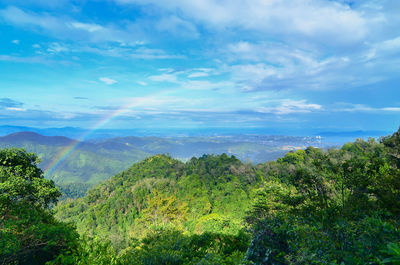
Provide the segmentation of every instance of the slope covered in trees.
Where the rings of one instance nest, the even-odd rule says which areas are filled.
[[[127,146],[123,144],[110,146],[85,142],[80,142],[66,137],[54,136],[45,136],[31,132],[20,132],[0,137],[0,148],[11,147],[23,148],[30,152],[35,153],[41,160],[40,167],[48,177],[56,182],[56,184],[68,190],[67,184],[74,183],[82,188],[87,186],[87,184],[92,184],[98,183],[125,169],[133,162],[140,161],[151,154],[140,150],[132,146]],[[75,151],[68,156],[50,172],[47,172],[66,151],[73,146],[77,146]]]
[[[258,264],[387,264],[398,264],[400,235],[399,231],[400,191],[400,175],[396,159],[391,155],[394,150],[386,144],[394,138],[383,139],[383,144],[379,144],[372,139],[367,142],[359,140],[345,145],[339,150],[332,149],[326,152],[313,148],[288,154],[275,162],[269,163],[270,178],[259,191],[252,209],[247,218],[247,222],[252,225],[253,239],[247,253],[248,259]],[[388,253],[397,255],[397,263],[393,259],[387,258]]]
[[[226,155],[216,156],[204,156],[200,158],[193,158],[185,164],[166,155],[158,155],[149,158],[135,165],[89,191],[87,196],[77,200],[64,202],[56,208],[58,218],[67,221],[71,221],[77,224],[78,232],[105,239],[110,239],[113,245],[119,250],[126,248],[131,238],[139,239],[158,229],[179,229],[183,232],[190,234],[201,234],[205,232],[215,232],[232,235],[237,235],[243,227],[242,221],[254,195],[252,190],[260,180],[261,175],[250,165],[243,164],[240,160]]]
[[[346,144],[340,149],[323,150],[311,147],[289,153],[275,161],[257,165],[244,164],[236,158],[225,155],[194,158],[184,163],[165,155],[150,157],[91,189],[85,197],[74,200],[66,200],[56,206],[55,214],[58,221],[52,220],[69,231],[71,244],[67,246],[68,253],[58,250],[50,264],[400,264],[400,131],[377,142],[372,139],[366,141],[360,140]],[[12,223],[2,221],[0,231],[4,234],[11,233],[9,227]],[[5,250],[11,250],[18,238],[2,243]],[[80,235],[79,241],[73,231],[64,221],[75,224]],[[42,221],[30,218],[25,226],[31,228]],[[10,192],[4,188],[8,179],[3,177],[1,189],[6,194]],[[21,212],[36,211],[25,208]]]
[[[61,255],[69,253],[77,248],[78,244],[78,235],[73,226],[61,222],[56,220],[49,209],[50,205],[56,202],[61,193],[51,181],[44,179],[42,171],[37,167],[38,161],[37,156],[19,149],[5,149],[0,151],[0,264],[43,264],[48,261],[54,260]]]
[[[233,154],[243,161],[250,160],[257,163],[275,159],[283,155],[291,149],[313,144],[319,144],[318,139],[314,137],[270,136],[240,135],[233,136],[177,137],[120,137],[100,139],[81,142],[70,138],[59,136],[46,136],[31,132],[17,132],[0,138],[0,148],[11,147],[23,148],[38,155],[42,161],[39,165],[47,177],[53,180],[62,189],[68,193],[71,189],[71,184],[83,191],[89,186],[108,179],[112,176],[128,168],[132,163],[140,161],[149,156],[161,153],[168,153],[173,157],[185,161],[194,156],[200,157],[204,154],[219,154],[226,153]],[[73,192],[72,197],[82,194]],[[75,151],[67,153],[73,146]],[[56,162],[62,158],[61,164]]]

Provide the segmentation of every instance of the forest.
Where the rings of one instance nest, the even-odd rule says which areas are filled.
[[[359,140],[328,150],[311,147],[291,152],[276,160],[255,165],[242,162],[234,156],[223,155],[206,155],[183,162],[162,154],[149,157],[88,190],[85,196],[79,198],[80,191],[71,186],[61,192],[51,180],[46,179],[38,166],[38,156],[18,148],[0,149],[0,264],[171,264],[347,264],[400,264],[400,129],[392,135],[378,139]]]
[[[71,184],[82,187],[82,191],[86,191],[89,187],[107,179],[129,167],[133,164],[153,155],[168,153],[173,157],[183,161],[206,154],[219,154],[226,153],[235,156],[243,161],[251,161],[259,163],[276,159],[282,156],[290,149],[303,148],[309,145],[328,146],[335,145],[328,141],[323,143],[315,137],[282,136],[268,135],[245,135],[237,134],[233,136],[229,135],[213,136],[178,136],[174,137],[134,136],[79,140],[58,136],[47,136],[29,131],[12,133],[5,136],[0,136],[0,148],[7,148],[11,147],[24,148],[27,152],[32,152],[41,158],[40,166],[44,173],[46,178],[53,180],[60,189],[70,189]],[[61,156],[65,151],[74,148],[69,156]]]

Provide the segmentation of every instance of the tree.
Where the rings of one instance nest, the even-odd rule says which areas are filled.
[[[179,203],[174,195],[169,196],[161,193],[157,190],[153,190],[153,195],[148,197],[148,202],[147,200],[148,207],[142,211],[141,216],[137,223],[142,223],[147,229],[151,231],[160,227],[171,226],[180,227],[181,225],[187,218],[188,207],[186,203]]]
[[[34,153],[28,153],[22,149],[9,148],[0,150],[0,264],[43,264],[54,259],[58,256],[77,247],[78,240],[78,235],[72,226],[58,221],[54,218],[49,208],[53,204],[57,202],[57,199],[61,194],[52,181],[45,179],[42,170],[38,167],[39,159]]]
[[[274,172],[270,181],[265,181],[263,187],[259,189],[252,209],[249,213],[247,220],[253,231],[253,237],[246,255],[247,260],[260,264],[380,264],[378,260],[397,261],[397,245],[400,239],[398,216],[400,212],[400,173],[398,168],[390,162],[398,141],[387,151],[388,146],[378,143],[373,138],[367,141],[361,140],[346,144],[340,149],[322,150],[310,147],[303,151],[288,154],[284,157],[277,160],[278,173]]]

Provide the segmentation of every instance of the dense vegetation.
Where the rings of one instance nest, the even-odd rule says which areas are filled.
[[[54,180],[57,185],[62,186],[73,183],[81,188],[98,183],[123,170],[133,163],[142,160],[151,154],[140,150],[132,146],[128,146],[121,144],[112,146],[105,144],[96,144],[88,142],[79,142],[69,138],[57,136],[45,136],[30,132],[22,132],[8,135],[0,138],[0,148],[12,147],[23,148],[29,152],[35,153],[41,160],[40,167],[48,178]],[[54,168],[49,172],[48,171],[67,149],[76,145],[76,152],[73,152]]]
[[[165,155],[159,155],[148,158],[91,189],[84,198],[65,200],[54,208],[55,220],[48,206],[55,201],[59,193],[52,183],[44,179],[37,167],[35,156],[18,149],[4,149],[0,155],[0,208],[2,216],[0,220],[0,261],[27,264],[26,260],[39,264],[49,260],[49,264],[400,264],[400,130],[391,136],[383,138],[378,143],[373,139],[346,144],[340,149],[323,150],[311,147],[289,153],[275,161],[257,165],[244,164],[236,158],[225,155],[194,158],[184,163]],[[34,251],[27,251],[30,242],[38,242]],[[75,230],[69,223],[76,225]]]
[[[0,151],[0,264],[43,264],[47,261],[53,260],[60,255],[68,253],[78,248],[78,235],[72,226],[58,221],[54,218],[49,209],[50,205],[56,202],[61,194],[52,181],[44,179],[43,173],[37,166],[39,161],[35,155],[19,149],[5,149]]]
[[[400,241],[399,222],[400,200],[400,178],[397,159],[392,155],[393,149],[388,147],[393,138],[383,139],[383,144],[378,144],[372,139],[367,142],[359,140],[354,143],[344,145],[341,150],[332,149],[326,152],[313,148],[288,154],[284,157],[268,164],[269,179],[260,190],[252,210],[246,219],[252,225],[253,239],[247,253],[247,258],[259,264],[376,264],[389,261],[386,257],[388,251],[400,250],[397,245]]]
[[[193,158],[185,164],[166,155],[156,155],[136,164],[127,170],[89,191],[86,197],[75,200],[69,200],[58,205],[56,215],[59,219],[75,223],[79,232],[104,240],[109,239],[113,247],[120,251],[126,249],[132,241],[139,240],[160,230],[176,230],[187,235],[210,233],[216,233],[237,236],[243,226],[242,221],[245,216],[245,210],[249,208],[254,195],[252,191],[255,184],[260,182],[260,176],[251,165],[244,165],[237,159],[226,155],[216,156],[204,156],[200,158]]]
[[[233,154],[243,161],[250,160],[257,163],[275,159],[285,154],[291,148],[302,146],[317,141],[315,137],[269,136],[246,136],[240,135],[233,137],[226,136],[214,137],[173,137],[169,138],[151,137],[118,137],[79,142],[69,138],[57,136],[45,136],[31,132],[18,132],[0,138],[0,148],[14,147],[23,148],[29,152],[35,153],[42,161],[40,165],[47,178],[54,180],[57,186],[65,189],[67,196],[69,194],[67,185],[72,184],[81,190],[105,180],[126,169],[134,163],[142,160],[152,155],[163,153],[168,153],[173,157],[185,161],[194,156],[199,157],[206,153],[211,154],[219,154],[226,153]],[[75,145],[75,151],[65,157],[61,155]],[[57,166],[53,167],[60,158],[64,158]],[[80,193],[72,192],[73,197]]]

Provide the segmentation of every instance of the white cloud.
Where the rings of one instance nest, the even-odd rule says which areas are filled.
[[[143,47],[139,47],[138,49],[132,50],[132,52],[128,55],[132,58],[139,59],[181,59],[185,57],[181,55],[167,54],[164,50],[158,49],[154,49]]]
[[[108,85],[111,85],[117,83],[117,81],[113,79],[106,77],[100,77],[99,80],[104,83]]]
[[[78,22],[72,22],[68,24],[73,28],[83,30],[90,32],[92,32],[104,30],[104,27],[101,26],[97,24],[90,24]]]
[[[295,100],[285,99],[280,102],[277,106],[269,107],[262,107],[257,109],[258,112],[265,113],[271,113],[279,115],[283,115],[297,113],[309,113],[315,111],[320,111],[323,109],[321,105],[312,103],[307,103],[307,101],[305,100]]]
[[[149,77],[150,80],[158,82],[165,82],[176,83],[178,82],[176,74],[162,74],[160,75],[154,75]]]
[[[137,81],[138,84],[142,86],[147,86],[148,84],[146,82],[142,81]]]
[[[83,52],[97,54],[101,56],[113,57],[117,57],[129,60],[132,59],[141,59],[145,60],[160,59],[160,60],[165,59],[180,59],[185,58],[180,55],[170,54],[161,49],[152,49],[144,47],[136,47],[108,45],[99,45],[93,44],[91,45],[81,46],[71,49],[72,52]]]
[[[381,110],[385,111],[396,112],[400,112],[400,107],[384,107],[386,108],[381,108]]]
[[[159,68],[158,71],[170,73],[176,71],[172,68]]]
[[[366,35],[368,29],[366,21],[361,14],[349,8],[347,5],[332,1],[316,0],[294,0],[290,1],[272,0],[267,1],[261,0],[248,1],[244,0],[195,0],[191,1],[181,0],[167,0],[163,1],[153,0],[114,0],[122,4],[152,4],[169,11],[174,11],[192,19],[198,22],[203,23],[213,29],[222,29],[238,27],[247,30],[253,30],[289,36],[293,35],[317,38],[322,42],[329,45],[329,41],[335,41],[335,43],[345,43],[358,41]]]
[[[212,82],[205,80],[187,80],[189,81],[182,82],[181,85],[182,88],[193,90],[218,90],[226,88],[230,88],[235,87],[233,83],[228,81]]]
[[[376,62],[372,66],[365,63],[367,57],[375,56],[365,54],[365,49],[361,49],[348,55],[326,54],[314,50],[300,49],[290,44],[286,44],[277,42],[266,42],[252,43],[243,41],[227,45],[226,49],[220,50],[225,53],[226,59],[231,65],[225,67],[225,71],[230,72],[232,76],[232,80],[236,82],[239,88],[246,91],[294,89],[313,90],[318,90],[341,89],[355,87],[375,83],[381,81],[384,75],[382,72],[384,68]],[[394,71],[395,67],[391,66],[385,67],[390,71]]]
[[[22,111],[22,112],[26,111],[26,109],[14,107],[7,107],[6,110],[17,111]]]
[[[55,31],[63,28],[63,23],[57,18],[46,14],[44,15],[39,15],[35,13],[31,12],[29,13],[22,10],[16,7],[10,6],[5,9],[0,10],[0,16],[7,22],[11,24],[22,26],[37,26],[48,30]]]
[[[249,91],[258,90],[261,85],[262,85],[263,81],[270,77],[274,76],[278,78],[282,77],[282,69],[277,69],[269,65],[262,63],[258,63],[254,64],[244,64],[234,65],[230,67],[228,71],[230,71],[232,76],[233,81],[236,82],[237,87],[244,91]]]
[[[336,112],[400,112],[400,107],[373,107],[362,104],[342,103],[338,103],[334,106],[332,110]]]
[[[16,39],[11,41],[13,42],[11,43],[18,45],[20,44],[20,40]]]
[[[362,58],[363,58],[365,62],[367,62],[371,63],[373,61],[377,62],[376,61],[382,58],[384,58],[387,64],[389,60],[387,59],[393,59],[393,54],[397,54],[400,48],[400,36],[383,40],[368,44],[368,48],[364,52],[363,50]]]
[[[210,75],[209,74],[205,72],[195,72],[191,73],[187,76],[190,78],[206,77]]]
[[[204,104],[203,99],[195,99],[176,96],[168,96],[168,91],[163,91],[165,92],[147,96],[139,97],[133,97],[129,98],[117,99],[116,102],[118,104],[128,105],[131,107],[126,110],[125,114],[140,113],[152,113],[152,114],[168,112],[173,112],[178,109],[182,109],[190,107],[197,104]],[[108,110],[108,107],[104,108]],[[116,109],[120,109],[117,106]]]
[[[66,52],[70,50],[65,46],[59,43],[55,42],[54,42],[50,44],[47,50],[47,51],[51,53],[55,53]]]
[[[244,64],[234,65],[230,67],[235,79],[242,80],[252,80],[255,82],[259,82],[263,80],[269,76],[278,75],[278,70],[274,67],[267,65],[263,63],[258,63],[254,64]]]
[[[376,49],[387,50],[393,50],[397,52],[400,48],[400,36],[398,36],[398,37],[386,40],[375,44],[374,46]]]
[[[162,31],[166,31],[171,33],[177,36],[181,36],[186,37],[195,38],[199,37],[199,34],[194,24],[188,21],[186,21],[178,17],[173,15],[173,16],[164,17],[160,19],[155,26],[157,30]]]
[[[25,57],[14,56],[6,55],[0,55],[0,61],[4,61],[22,63],[33,63],[48,64],[53,62],[54,61],[50,61],[44,58],[39,56]]]
[[[26,12],[18,7],[10,6],[4,9],[0,9],[0,16],[6,23],[20,27],[29,29],[34,28],[45,34],[49,34],[60,39],[81,40],[92,42],[92,43],[105,42],[134,43],[138,41],[134,34],[127,27],[123,28],[114,27],[113,25],[105,26],[92,23],[85,23],[77,21],[65,16],[61,16],[49,15],[49,13],[38,13],[30,11]]]
[[[175,71],[172,69],[158,69],[161,71],[166,72],[162,74],[150,76],[149,79],[156,82],[164,82],[173,83],[177,84],[180,88],[194,90],[217,90],[225,88],[230,88],[230,89],[234,87],[234,83],[227,81],[217,81],[201,80],[197,80],[185,79],[186,75],[190,71]],[[202,73],[209,72],[208,69],[203,72],[195,72],[195,77],[197,73]],[[187,77],[193,77],[190,73]],[[204,75],[199,75],[202,76]]]
[[[375,111],[377,110],[373,108],[362,104],[361,104],[342,103],[338,105],[344,105],[337,108],[334,108],[334,111],[345,112],[363,112],[368,111],[366,112]]]

